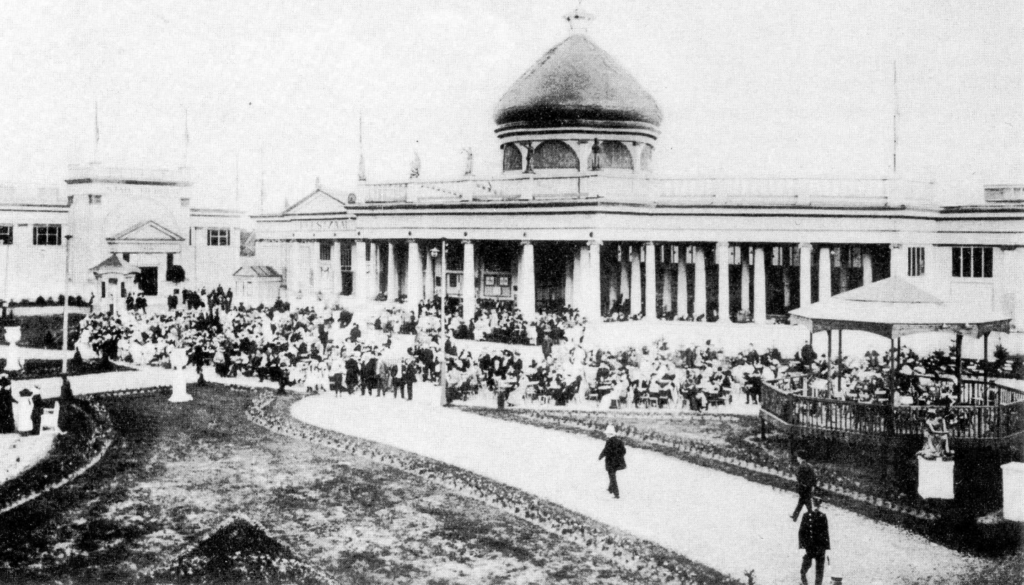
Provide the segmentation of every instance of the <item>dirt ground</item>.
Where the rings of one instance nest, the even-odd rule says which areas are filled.
[[[242,393],[212,387],[191,389],[195,402],[171,405],[161,395],[108,400],[112,420],[122,436],[100,464],[74,483],[5,515],[0,523],[0,582],[123,583],[150,581],[148,575],[187,550],[232,514],[242,514],[262,524],[270,535],[341,583],[642,583],[640,577],[524,521],[392,469],[272,433],[248,422],[243,413],[250,397]]]

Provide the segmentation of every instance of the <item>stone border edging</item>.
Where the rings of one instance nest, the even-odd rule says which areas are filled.
[[[618,430],[625,441],[635,447],[648,449],[704,466],[716,468],[734,475],[767,475],[796,485],[796,477],[794,473],[773,465],[755,462],[732,455],[716,452],[723,449],[705,442],[693,440],[687,441],[652,431],[642,431],[627,425],[622,425]],[[824,491],[888,511],[909,516],[918,520],[933,521],[938,519],[937,515],[927,510],[893,502],[882,497],[860,491],[852,487],[839,484],[840,478],[835,478],[839,481],[818,484]],[[575,431],[590,435],[602,431],[607,422],[580,421],[568,416],[559,416],[548,411],[522,409],[509,412],[535,421],[522,421],[537,426]],[[478,414],[483,411],[485,416],[491,415],[490,409],[463,407],[464,411]],[[587,417],[621,416],[617,413],[597,413],[590,411]],[[634,417],[642,417],[643,413],[634,413]],[[718,417],[736,416],[723,414]]]
[[[392,467],[522,519],[545,531],[570,541],[628,570],[634,571],[647,581],[685,585],[728,583],[739,584],[738,580],[696,563],[659,545],[625,533],[515,488],[463,469],[383,444],[319,428],[273,412],[277,396],[265,392],[255,396],[245,415],[250,421],[275,433],[316,444]],[[250,388],[238,388],[241,392],[252,393]]]
[[[106,435],[101,439],[98,452],[81,466],[54,483],[46,485],[39,489],[11,503],[0,509],[0,516],[33,500],[46,493],[60,488],[82,475],[100,461],[114,442],[114,438],[108,414],[102,405],[90,402],[93,409],[98,416],[91,417],[96,424],[90,439],[94,438],[99,434]],[[25,472],[31,474],[31,468]]]

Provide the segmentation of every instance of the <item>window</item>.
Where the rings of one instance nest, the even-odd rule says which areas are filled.
[[[0,245],[13,245],[13,225],[0,225]]]
[[[991,278],[993,274],[993,247],[952,247],[952,276],[966,278]]]
[[[331,261],[331,254],[332,242],[319,242],[319,256],[321,261]]]
[[[908,247],[908,271],[907,275],[911,277],[920,276],[925,273],[925,249],[922,247]]]
[[[181,198],[180,201],[180,206],[183,208],[188,208],[190,203],[190,198]]]
[[[33,228],[33,244],[39,246],[57,246],[61,245],[62,226],[58,225],[35,225]]]
[[[102,195],[96,194],[90,194],[88,197],[89,204],[93,205],[97,205],[102,203]]]
[[[230,230],[226,229],[209,229],[207,232],[207,242],[208,246],[226,246],[230,245]]]

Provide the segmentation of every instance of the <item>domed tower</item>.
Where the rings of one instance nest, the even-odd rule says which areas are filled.
[[[582,172],[638,173],[648,172],[662,117],[661,110],[651,95],[610,55],[591,41],[578,25],[589,18],[576,11],[567,17],[574,29],[568,38],[547,52],[511,86],[498,103],[495,114],[496,132],[503,151],[503,172],[508,173],[533,173],[554,174]]]

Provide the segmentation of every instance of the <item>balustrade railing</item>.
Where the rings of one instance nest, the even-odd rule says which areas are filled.
[[[897,406],[801,396],[796,393],[785,392],[765,383],[762,395],[762,409],[789,425],[799,428],[818,431],[883,436],[923,436],[926,414],[935,406]],[[1008,402],[997,403],[958,404],[950,407],[950,433],[953,440],[989,441],[1001,439],[1024,432],[1024,402],[1019,391],[1003,387],[1003,394],[1010,397]],[[983,385],[979,390],[971,390],[982,396],[987,396]],[[983,383],[971,382],[971,386]]]
[[[888,179],[722,178],[667,178],[599,173],[575,173],[557,176],[519,175],[488,178],[467,178],[445,181],[413,181],[389,183],[364,184],[365,201],[369,203],[406,202],[443,197],[471,201],[481,201],[594,197],[659,204],[799,206],[803,205],[872,207],[927,203],[936,198],[937,187],[934,183]]]

